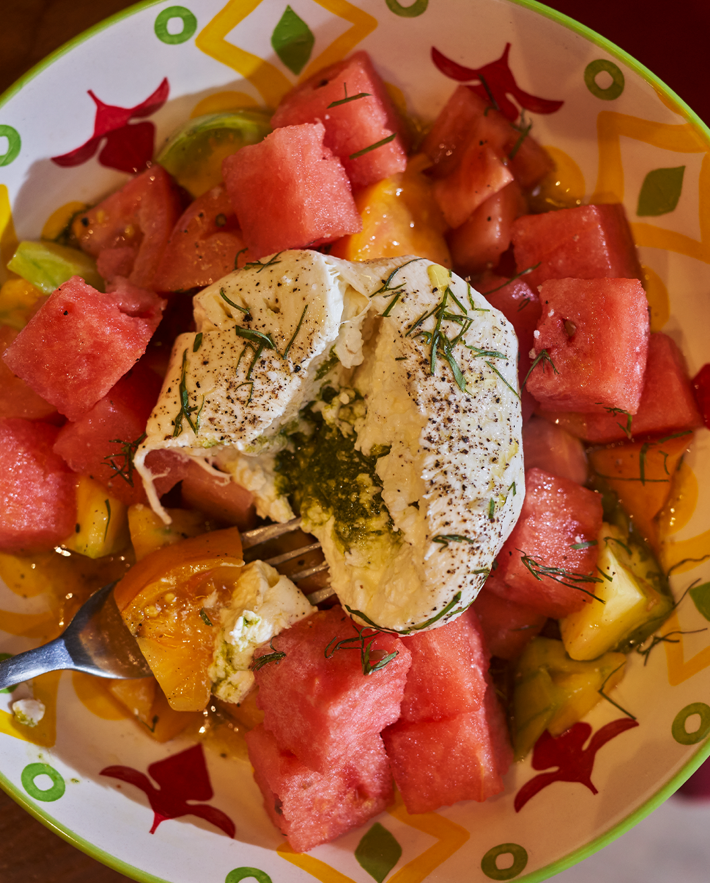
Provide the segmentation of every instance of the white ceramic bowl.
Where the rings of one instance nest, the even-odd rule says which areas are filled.
[[[709,134],[693,114],[647,70],[604,40],[562,16],[526,0],[358,0],[295,0],[292,7],[316,39],[303,51],[301,77],[359,48],[368,49],[385,80],[401,92],[409,113],[431,120],[457,83],[433,62],[432,49],[465,68],[476,69],[497,62],[509,45],[508,64],[516,85],[530,95],[564,103],[553,113],[530,113],[538,140],[552,146],[569,185],[587,198],[623,200],[654,292],[654,322],[682,345],[692,375],[710,358],[707,330],[710,325],[710,192],[706,156]],[[66,674],[46,676],[40,688],[50,708],[39,745],[19,737],[8,713],[8,696],[0,697],[0,783],[20,804],[84,850],[137,880],[218,883],[319,880],[331,883],[372,879],[355,856],[367,826],[304,856],[292,854],[266,818],[249,766],[177,741],[160,746],[131,721],[101,718],[101,706],[79,698],[76,679]],[[135,109],[167,80],[167,101],[141,120],[154,124],[156,146],[197,108],[218,107],[224,92],[241,93],[243,101],[272,106],[299,78],[276,57],[270,41],[286,6],[269,0],[186,0],[187,6],[148,2],[106,22],[55,54],[0,98],[0,247],[4,265],[17,239],[38,238],[49,215],[70,200],[91,202],[121,183],[126,176],[99,161],[108,134],[97,138],[93,155],[79,165],[60,167],[50,159],[68,153],[92,139],[97,108],[88,91],[106,105]],[[636,725],[568,760],[550,783],[516,813],[513,800],[521,787],[540,773],[527,761],[509,771],[505,793],[483,804],[467,803],[412,818],[398,805],[378,820],[402,849],[394,866],[384,854],[383,874],[393,883],[544,879],[608,843],[664,800],[707,757],[710,716],[710,630],[690,597],[683,599],[665,631],[675,631],[675,642],[660,643],[646,660],[635,654],[615,700],[636,717]],[[668,540],[664,554],[677,599],[691,583],[708,580],[710,545],[710,432],[700,430],[689,457],[685,504],[690,516]],[[0,649],[15,653],[32,645],[32,623],[42,618],[42,597],[24,599],[3,588],[0,592]],[[587,719],[594,733],[624,716],[616,706],[602,701]],[[194,802],[168,769],[186,768],[205,789]],[[639,198],[649,171],[685,168],[662,179],[676,182]],[[210,821],[205,805],[221,811],[236,826],[233,838]],[[133,784],[101,774],[110,765],[133,768]],[[524,94],[509,90],[508,95],[518,105]],[[155,826],[154,810],[169,817]],[[501,65],[485,71],[490,82]]]

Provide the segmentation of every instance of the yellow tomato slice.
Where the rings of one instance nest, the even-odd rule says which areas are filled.
[[[154,551],[138,562],[118,584],[114,591],[118,608],[173,709],[179,711],[201,711],[209,702],[211,687],[208,671],[212,658],[220,610],[229,603],[243,564],[239,532],[235,527],[201,535]]]

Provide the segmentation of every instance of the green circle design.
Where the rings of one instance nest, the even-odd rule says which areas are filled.
[[[162,11],[156,18],[154,28],[156,36],[164,43],[170,45],[181,44],[189,40],[194,34],[197,29],[197,19],[193,13],[187,8],[180,6],[172,6]],[[180,33],[172,34],[168,32],[168,23],[174,19],[180,19],[184,25]]]
[[[408,6],[403,5],[397,0],[386,0],[386,5],[392,12],[401,17],[413,18],[422,15],[427,9],[429,0],[416,0]]]
[[[271,877],[264,872],[258,869],[250,867],[242,867],[230,871],[225,880],[225,883],[237,883],[245,879],[253,879],[260,883],[272,883]]]
[[[701,702],[697,702],[688,705],[679,712],[675,718],[672,725],[672,735],[677,742],[683,745],[691,745],[699,743],[707,737],[710,732],[710,706]],[[699,715],[701,720],[699,728],[695,731],[689,733],[686,729],[686,723],[688,718],[695,714]]]
[[[517,876],[525,869],[528,859],[527,851],[520,845],[513,843],[504,843],[490,849],[483,857],[481,861],[481,868],[486,876],[494,880],[503,881],[510,880]],[[504,855],[513,855],[513,863],[509,868],[500,869],[497,864],[498,857]]]
[[[585,83],[590,92],[596,97],[603,100],[615,100],[623,93],[625,85],[625,80],[624,75],[620,68],[614,63],[605,59],[597,59],[587,65],[584,74]],[[612,82],[608,87],[604,88],[600,87],[596,81],[596,76],[602,72],[606,72],[610,74],[612,78]]]
[[[51,802],[59,799],[65,794],[66,784],[64,778],[49,764],[38,762],[30,764],[23,769],[21,776],[21,782],[26,791],[32,798],[45,802]],[[35,783],[35,779],[41,775],[48,775],[52,781],[52,786],[47,789],[39,789]]]
[[[11,164],[18,156],[21,148],[21,139],[19,134],[16,129],[8,125],[0,124],[0,137],[5,136],[8,141],[8,148],[5,154],[0,154],[0,167]]]

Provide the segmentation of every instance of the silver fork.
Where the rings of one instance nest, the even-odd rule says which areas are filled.
[[[112,591],[115,583],[110,583],[97,591],[81,606],[64,632],[58,637],[44,645],[18,654],[0,662],[0,689],[6,688],[48,672],[58,670],[76,670],[107,678],[121,679],[150,676],[151,671],[141,653],[136,640],[125,625],[114,599]],[[302,520],[298,518],[285,523],[270,525],[243,532],[241,536],[245,561],[256,560],[264,543],[300,529]],[[320,550],[320,543],[311,544],[263,560],[277,568],[296,558]],[[327,564],[323,563],[290,574],[288,578],[297,581],[327,571]],[[332,590],[328,585],[306,596],[314,606],[332,594]]]

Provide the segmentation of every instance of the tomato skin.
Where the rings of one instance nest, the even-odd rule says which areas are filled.
[[[693,379],[692,384],[696,401],[702,416],[704,425],[710,429],[710,363],[706,363],[700,370]]]
[[[193,573],[226,564],[232,564],[242,561],[242,548],[239,530],[235,528],[209,532],[157,550],[147,556],[131,568],[124,578],[114,588],[114,597],[119,610],[122,614],[140,592],[152,583],[169,579],[171,574],[186,567],[194,568]]]

